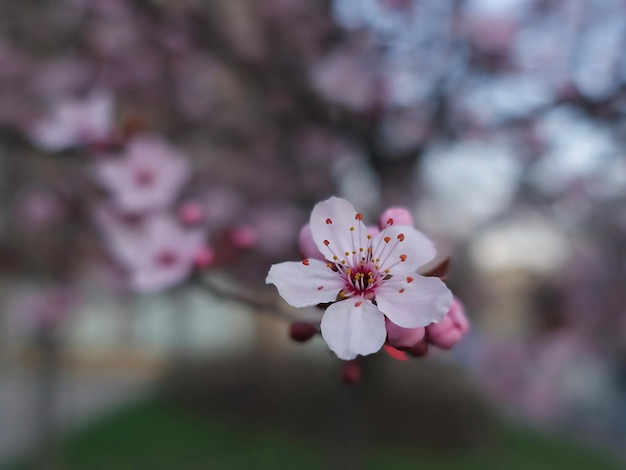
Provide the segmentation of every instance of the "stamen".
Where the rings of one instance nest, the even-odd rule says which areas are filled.
[[[400,288],[398,292],[400,293],[404,293],[405,289],[404,288]]]
[[[394,222],[393,218],[388,218],[386,222],[388,226],[389,225],[390,226],[394,224]]]
[[[397,235],[397,239],[401,242],[404,241],[405,237],[405,235],[401,233]]]
[[[329,225],[333,223],[332,220],[333,219],[327,218],[325,222]]]
[[[388,242],[392,239],[388,236],[387,236],[385,237],[384,238],[384,242],[386,243],[390,243]]]
[[[409,283],[413,282],[414,278],[413,278],[409,276],[409,277],[406,278],[407,283]]]
[[[316,289],[319,291],[320,291],[324,288],[323,284],[322,286],[320,286]]]
[[[362,303],[361,301],[358,301],[355,303],[355,307],[359,307]]]
[[[309,259],[304,259],[303,261],[302,259],[302,264],[306,266],[309,266],[310,262],[309,264]]]
[[[360,220],[358,221],[362,220],[363,217],[361,213],[356,213],[355,218],[355,220]]]
[[[330,245],[330,241],[328,240],[324,240],[323,242],[325,246],[329,246]]]
[[[407,255],[403,254],[402,253],[399,257],[402,262],[405,262],[407,258]]]

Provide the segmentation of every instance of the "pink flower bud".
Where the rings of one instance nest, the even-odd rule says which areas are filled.
[[[189,225],[195,225],[203,222],[204,218],[204,213],[203,209],[201,205],[193,201],[189,201],[182,204],[179,209],[178,214],[182,222]]]
[[[446,315],[439,323],[430,325],[426,328],[428,341],[432,344],[445,349],[449,349],[462,339],[469,328],[469,324],[462,305],[455,296],[449,311]]]
[[[240,248],[250,248],[256,243],[257,239],[255,231],[250,227],[245,226],[241,226],[234,229],[230,234],[230,239],[232,243],[236,246]]]
[[[360,382],[362,374],[360,366],[356,360],[351,360],[346,362],[343,366],[341,374],[342,378],[346,383],[351,384],[355,384]]]
[[[299,233],[299,238],[298,240],[300,253],[303,258],[310,258],[322,260],[326,260],[324,256],[319,250],[315,242],[314,242],[310,226],[310,224],[305,224],[302,228]]]
[[[201,248],[195,256],[194,260],[194,264],[197,268],[202,269],[206,269],[212,265],[215,259],[215,255],[214,251],[210,248],[205,246],[205,247]]]
[[[380,217],[379,221],[379,225],[381,229],[383,229],[391,225],[400,225],[413,226],[414,224],[413,219],[411,213],[407,209],[398,207],[392,207],[385,210]]]
[[[373,237],[377,235],[381,232],[380,231],[378,227],[373,225],[368,225],[367,228],[367,233]]]
[[[289,331],[289,335],[294,341],[299,342],[305,342],[309,340],[319,332],[318,328],[313,325],[309,323],[303,322],[295,322],[290,325]]]
[[[413,328],[403,328],[396,325],[387,318],[385,318],[385,324],[387,332],[387,342],[392,346],[396,348],[410,348],[423,339],[425,335],[425,327]]]

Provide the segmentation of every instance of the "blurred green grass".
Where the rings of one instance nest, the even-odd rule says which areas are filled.
[[[64,439],[60,445],[61,468],[81,470],[102,469],[181,469],[319,469],[330,468],[329,450],[321,447],[318,443],[272,433],[262,433],[220,420],[212,421],[181,408],[168,400],[152,398],[107,417]],[[427,455],[422,451],[405,446],[369,446],[362,460],[362,469],[407,469],[426,468],[435,470],[520,469],[623,469],[624,465],[597,451],[582,447],[573,442],[523,429],[507,424],[502,424],[497,440],[487,448],[457,455]],[[4,468],[7,470],[21,470],[41,468],[28,456]]]

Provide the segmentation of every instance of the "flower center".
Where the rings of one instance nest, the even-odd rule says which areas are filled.
[[[156,178],[155,173],[151,169],[143,168],[136,171],[134,177],[135,177],[135,181],[138,186],[144,187],[151,186],[154,182]]]
[[[155,263],[160,267],[170,267],[177,263],[178,259],[178,255],[172,250],[164,249],[157,254],[155,258]]]

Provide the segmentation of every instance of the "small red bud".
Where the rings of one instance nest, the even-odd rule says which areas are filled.
[[[356,360],[352,360],[345,363],[342,369],[341,374],[343,381],[349,384],[355,384],[360,382],[362,374],[361,369],[359,365]]]
[[[314,335],[318,333],[318,329],[313,325],[309,323],[301,322],[296,322],[291,324],[289,330],[289,334],[292,339],[297,342],[305,342],[312,338]]]
[[[212,249],[208,247],[204,247],[196,254],[194,260],[194,264],[197,268],[201,269],[205,269],[211,266],[215,259],[215,254]]]

